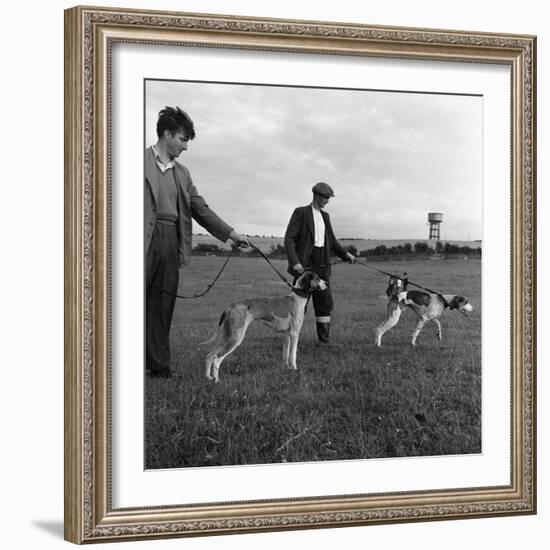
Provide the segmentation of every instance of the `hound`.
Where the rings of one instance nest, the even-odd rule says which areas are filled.
[[[455,309],[466,316],[473,311],[473,307],[464,296],[454,295],[441,295],[425,291],[417,290],[400,291],[395,295],[390,297],[387,307],[387,315],[385,320],[375,329],[375,344],[380,348],[382,335],[397,324],[404,308],[408,307],[415,312],[419,320],[412,334],[411,341],[412,345],[415,346],[418,335],[426,323],[431,322],[436,326],[438,339],[441,340],[441,325],[438,319],[447,307],[451,310]]]
[[[291,294],[283,298],[270,299],[266,298],[251,299],[246,301],[233,303],[222,313],[215,335],[207,343],[214,342],[213,347],[207,355],[206,360],[206,378],[215,382],[219,382],[219,369],[224,358],[232,352],[242,343],[248,327],[252,321],[256,320],[286,335],[283,350],[283,362],[286,367],[297,370],[296,357],[298,340],[304,319],[305,307],[312,291],[325,290],[328,284],[314,273],[306,271],[294,283]]]

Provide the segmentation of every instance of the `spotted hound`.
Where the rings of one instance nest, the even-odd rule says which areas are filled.
[[[235,350],[242,342],[251,322],[257,320],[277,331],[285,334],[285,340],[283,348],[283,360],[284,366],[296,370],[296,357],[298,340],[304,319],[305,307],[311,293],[317,290],[326,290],[327,283],[314,273],[306,271],[295,281],[290,294],[282,298],[259,298],[233,303],[221,315],[216,332],[212,338],[203,344],[214,342],[213,346],[206,356],[206,377],[215,382],[219,382],[219,369],[224,358]]]
[[[414,311],[419,319],[411,337],[411,343],[415,347],[417,338],[426,323],[431,322],[436,326],[438,337],[441,341],[441,325],[438,319],[447,308],[458,311],[466,316],[473,311],[473,307],[464,296],[456,295],[442,295],[422,290],[407,290],[400,279],[391,281],[387,291],[389,297],[386,318],[375,330],[375,344],[380,348],[382,335],[397,324],[404,309],[408,307]]]

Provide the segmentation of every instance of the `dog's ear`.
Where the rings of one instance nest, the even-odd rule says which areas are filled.
[[[467,301],[463,296],[457,295],[455,296],[454,296],[449,305],[450,305],[450,309],[458,309],[459,306],[466,303]]]
[[[303,276],[302,283],[302,288],[306,290],[310,288],[311,282],[312,279],[314,275],[312,272],[306,271]]]
[[[297,282],[297,283],[300,289],[307,290],[309,289],[311,285],[311,281],[314,276],[313,272],[305,271],[299,278]]]

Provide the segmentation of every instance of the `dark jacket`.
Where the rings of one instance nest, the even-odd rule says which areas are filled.
[[[298,263],[301,263],[304,268],[310,266],[310,257],[314,247],[314,222],[311,204],[307,206],[299,207],[295,209],[288,224],[284,240],[284,244],[289,264],[288,271],[291,275],[296,275],[292,268]],[[346,251],[335,237],[330,221],[329,214],[321,210],[321,212],[325,225],[325,239],[323,263],[326,275],[330,275],[330,253],[333,252],[342,259],[346,260]]]

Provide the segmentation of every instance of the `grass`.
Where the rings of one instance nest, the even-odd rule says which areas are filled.
[[[481,262],[469,260],[412,261],[375,264],[386,271],[399,273],[406,270],[413,281],[442,292],[464,294],[476,308],[469,319],[449,310],[441,317],[443,337],[441,343],[429,325],[419,335],[416,349],[409,345],[410,334],[417,321],[412,311],[404,311],[400,323],[384,336],[382,349],[373,345],[373,329],[384,319],[385,303],[381,298],[387,285],[384,276],[359,266],[335,265],[331,279],[335,301],[331,338],[342,346],[329,350],[317,348],[312,306],[308,310],[298,348],[298,372],[282,368],[282,337],[257,322],[251,326],[242,345],[221,364],[219,385],[207,381],[203,373],[206,348],[197,346],[213,333],[222,310],[228,303],[246,298],[284,295],[287,291],[263,259],[234,258],[210,293],[198,300],[178,300],[171,335],[173,368],[185,376],[173,379],[146,379],[146,465],[147,469],[394,457],[481,453]],[[190,294],[203,289],[220,268],[223,258],[197,257],[183,273],[179,293]],[[279,260],[277,267],[283,272],[287,264]]]

